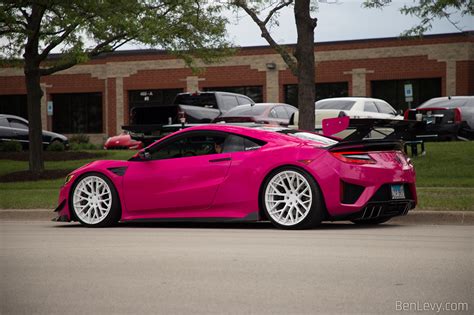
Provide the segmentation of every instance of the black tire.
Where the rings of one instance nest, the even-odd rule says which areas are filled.
[[[354,224],[361,225],[376,225],[384,223],[390,220],[393,217],[379,217],[381,218],[377,218],[362,220],[351,220]]]
[[[275,226],[282,229],[290,229],[294,230],[301,229],[307,229],[315,227],[319,225],[323,217],[324,206],[322,196],[318,185],[314,178],[305,171],[293,166],[286,166],[274,170],[267,176],[262,185],[262,188],[260,194],[260,206],[267,217],[272,223]],[[309,210],[301,221],[292,225],[288,225],[282,224],[272,217],[267,207],[266,192],[271,181],[284,172],[289,172],[294,172],[302,176],[308,182],[311,192],[311,200]],[[291,201],[286,201],[284,208]]]
[[[117,224],[121,218],[121,210],[119,197],[116,189],[112,182],[109,178],[102,174],[97,172],[89,172],[91,173],[86,173],[80,176],[73,184],[70,191],[69,204],[72,217],[83,225],[87,227],[106,227],[113,226]],[[97,177],[103,180],[110,190],[111,196],[111,202],[110,209],[106,216],[96,223],[85,222],[78,213],[78,209],[74,206],[73,197],[74,199],[74,194],[78,186],[83,180],[92,177]]]

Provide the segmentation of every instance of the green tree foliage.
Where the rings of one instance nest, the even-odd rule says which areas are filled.
[[[112,51],[128,43],[136,43],[161,48],[179,56],[189,65],[193,65],[194,58],[199,58],[205,62],[210,62],[229,53],[229,44],[226,40],[225,33],[226,20],[220,14],[221,6],[215,6],[212,2],[195,0],[79,0],[1,0],[0,5],[0,52],[3,58],[23,58],[19,61],[24,69],[28,103],[28,118],[30,122],[30,170],[36,174],[43,170],[41,138],[41,123],[40,102],[42,94],[40,86],[40,77],[64,70],[105,52]],[[62,53],[58,58],[49,58],[52,51]]]
[[[462,31],[458,21],[454,20],[452,16],[454,13],[458,13],[462,16],[469,15],[474,15],[474,5],[472,0],[414,0],[412,5],[405,5],[399,10],[402,14],[415,16],[420,19],[420,23],[405,31],[402,35],[405,36],[420,36],[431,29],[433,21],[440,19],[447,19],[454,27],[460,31]],[[379,8],[381,9],[391,4],[392,0],[365,0],[364,7],[369,8]]]

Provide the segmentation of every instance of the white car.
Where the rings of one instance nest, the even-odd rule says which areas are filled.
[[[328,118],[335,118],[341,115],[341,111],[352,119],[364,118],[389,119],[404,120],[403,116],[398,114],[394,108],[384,100],[374,98],[358,97],[339,97],[320,100],[315,103],[315,130],[322,130],[322,120]],[[298,112],[296,112],[293,117],[292,124],[293,127],[297,127],[299,119]],[[352,132],[344,132],[335,135],[343,138]],[[380,129],[380,131],[385,133],[390,130]]]

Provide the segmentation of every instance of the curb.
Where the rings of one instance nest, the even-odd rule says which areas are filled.
[[[416,210],[408,213],[408,215],[396,217],[390,220],[389,223],[395,224],[412,225],[474,225],[474,212],[470,211],[430,211]],[[0,220],[7,221],[50,221],[56,216],[53,210],[45,209],[0,209]]]

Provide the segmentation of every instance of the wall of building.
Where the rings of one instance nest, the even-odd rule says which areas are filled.
[[[240,50],[236,55],[216,64],[202,65],[204,70],[197,75],[184,65],[183,61],[158,51],[132,51],[111,53],[53,75],[42,78],[42,87],[45,94],[42,101],[43,125],[48,129],[52,128],[52,117],[47,116],[46,104],[53,94],[98,92],[102,93],[103,132],[93,136],[97,141],[120,132],[121,126],[128,123],[129,109],[128,91],[137,90],[165,89],[179,88],[189,92],[211,87],[262,86],[264,102],[281,102],[285,101],[284,86],[297,83],[297,79],[293,76],[280,57],[270,47],[247,47]],[[371,82],[379,80],[400,80],[430,78],[441,78],[441,95],[474,95],[474,31],[455,34],[430,35],[420,39],[403,40],[396,38],[317,43],[315,47],[316,69],[315,74],[316,82],[322,83],[341,82],[348,82],[348,96],[372,96]],[[0,95],[25,94],[23,72],[21,68],[0,68]],[[275,64],[274,70],[267,67],[269,63]]]

